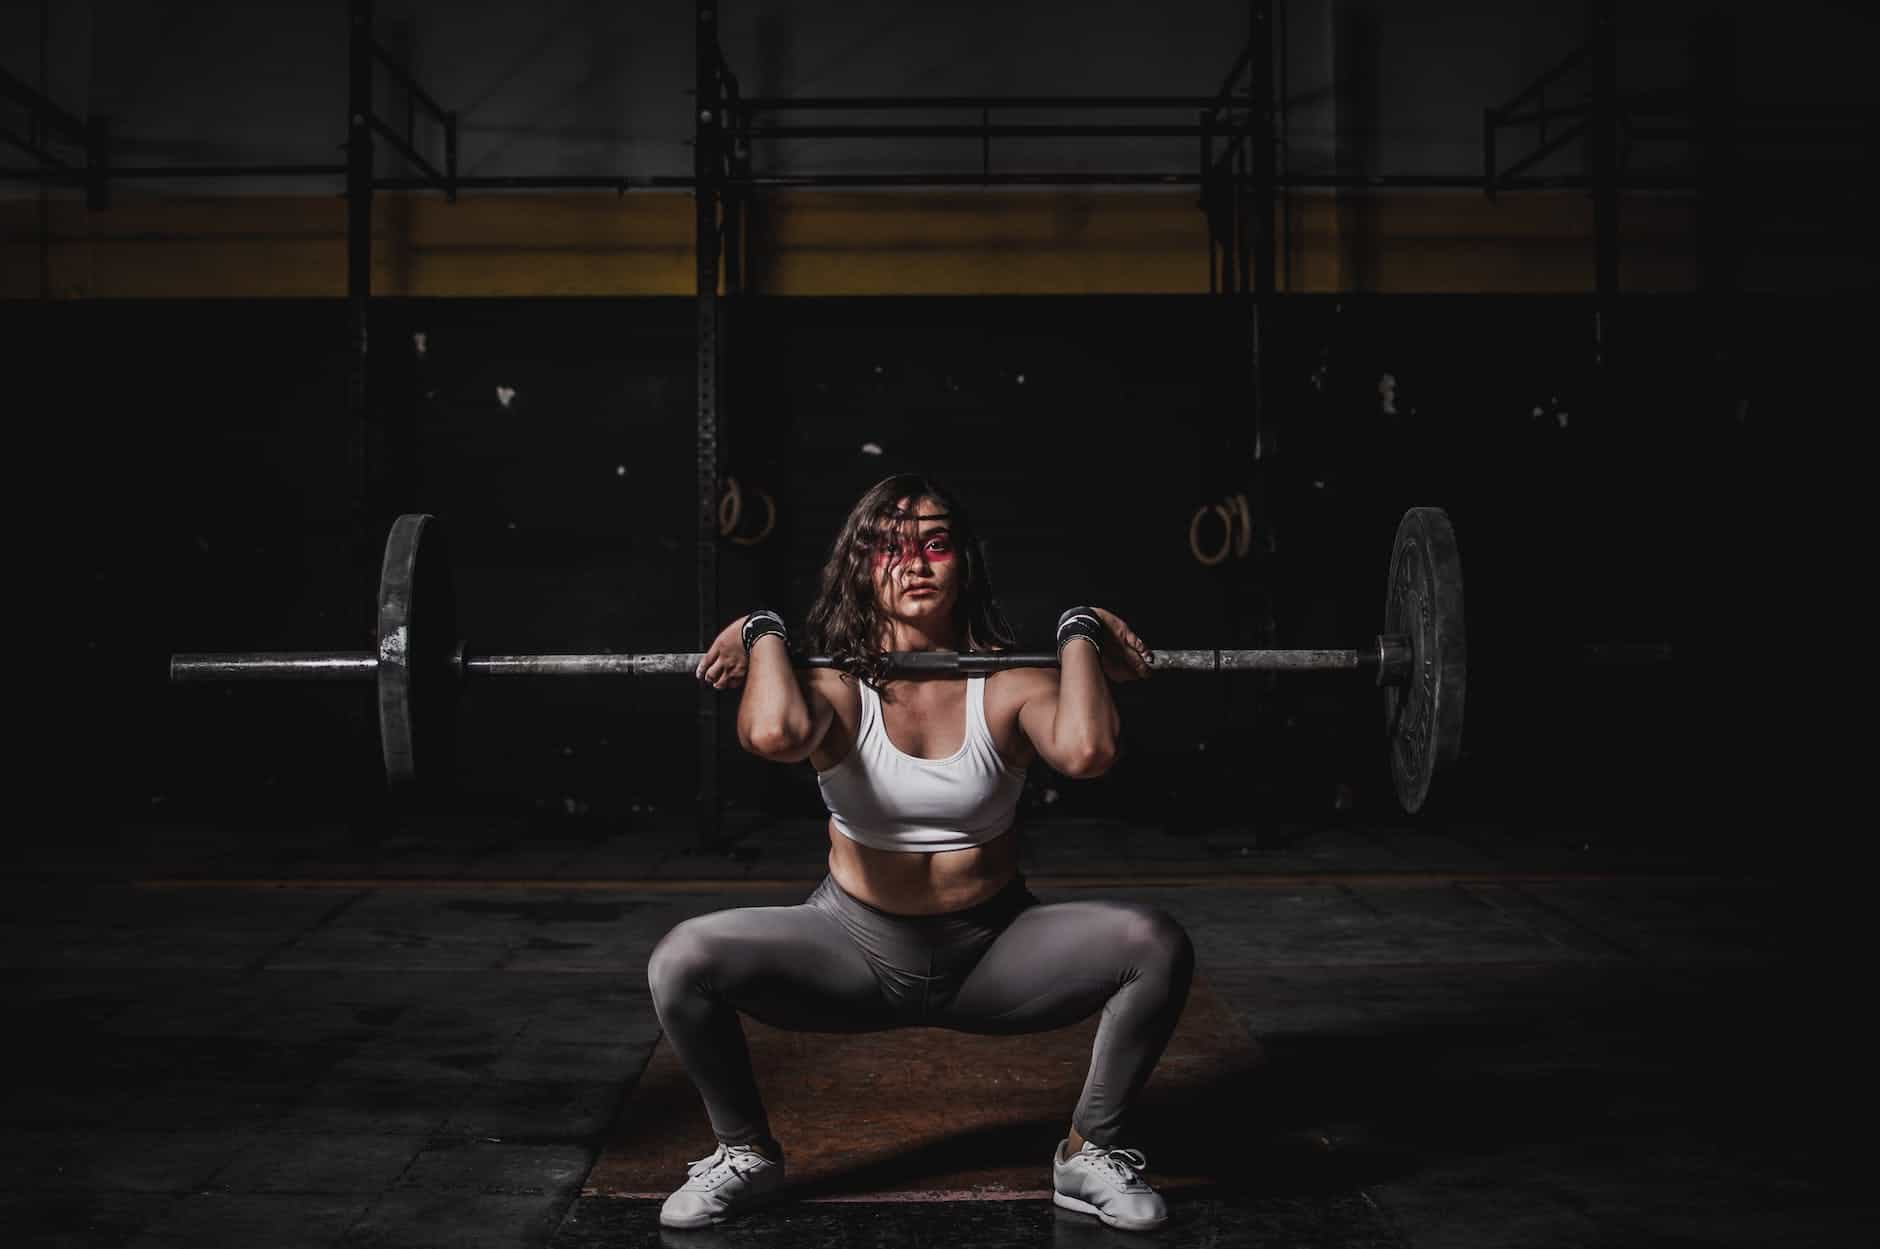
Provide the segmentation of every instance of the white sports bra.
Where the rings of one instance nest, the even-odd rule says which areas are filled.
[[[967,677],[966,730],[960,749],[945,759],[924,759],[906,754],[893,745],[883,723],[878,692],[860,681],[860,720],[853,748],[839,764],[816,775],[836,830],[859,844],[886,851],[935,852],[969,848],[994,839],[1011,827],[1027,771],[1010,767],[997,750],[984,715],[985,676]]]

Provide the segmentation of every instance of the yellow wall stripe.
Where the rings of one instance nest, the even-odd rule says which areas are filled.
[[[781,191],[764,196],[754,216],[758,290],[789,295],[950,294],[1183,294],[1207,290],[1206,229],[1192,188],[1161,191]],[[340,297],[345,291],[345,201],[337,196],[196,196],[118,189],[111,208],[95,214],[73,199],[0,201],[0,297],[20,299]],[[692,200],[682,193],[468,194],[453,205],[434,195],[380,195],[375,199],[374,291],[382,295],[465,297],[685,295],[693,291]],[[1304,292],[1586,293],[1593,286],[1592,203],[1584,193],[1526,192],[1492,201],[1467,192],[1408,192],[1295,195],[1291,289]],[[1630,291],[1683,291],[1694,286],[1692,202],[1686,197],[1631,195],[1621,205],[1621,286]]]

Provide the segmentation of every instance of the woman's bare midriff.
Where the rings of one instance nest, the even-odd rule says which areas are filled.
[[[897,914],[930,915],[967,909],[996,895],[1018,872],[1018,839],[1010,830],[979,846],[935,853],[881,851],[854,841],[837,830],[832,817],[828,826],[830,875],[844,891],[878,909]]]

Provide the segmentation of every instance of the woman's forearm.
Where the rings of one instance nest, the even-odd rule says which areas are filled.
[[[1074,639],[1060,652],[1060,684],[1052,736],[1062,753],[1108,758],[1114,755],[1120,732],[1120,716],[1114,703],[1096,646]]]
[[[762,752],[785,748],[810,732],[809,713],[783,638],[773,634],[759,637],[750,651],[748,672],[739,706],[737,722],[739,741],[746,748]]]

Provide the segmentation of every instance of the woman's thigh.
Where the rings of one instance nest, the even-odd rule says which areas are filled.
[[[936,1025],[974,1033],[1007,1034],[1049,1030],[1075,1023],[1100,1009],[1121,988],[1142,974],[1164,974],[1178,964],[1191,947],[1181,927],[1160,909],[1134,903],[1099,899],[1035,905],[1021,912],[994,941],[941,1015],[932,1021]]]
[[[721,1000],[769,1025],[799,1031],[869,1031],[893,1026],[893,1014],[865,957],[828,915],[809,905],[737,908],[695,917],[676,925],[657,945],[648,964],[648,978],[657,1002],[693,992]]]

